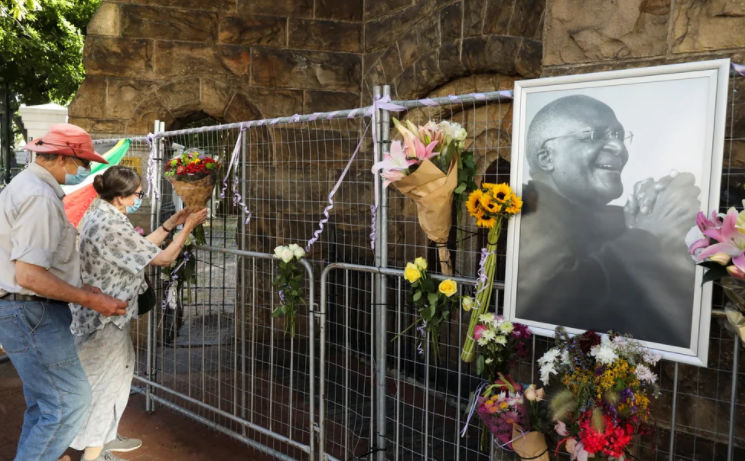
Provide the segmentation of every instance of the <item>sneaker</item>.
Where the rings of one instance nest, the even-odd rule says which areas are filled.
[[[113,440],[105,444],[104,451],[121,452],[127,452],[135,450],[142,446],[142,441],[138,439],[133,439],[127,438],[117,434],[116,439]]]
[[[94,460],[91,461],[127,461],[123,459],[118,457],[114,455],[109,451],[102,451],[100,455]],[[81,461],[87,461],[81,456]]]

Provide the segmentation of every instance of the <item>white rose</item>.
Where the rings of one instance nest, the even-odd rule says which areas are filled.
[[[281,259],[281,255],[284,249],[286,248],[283,246],[279,246],[274,249],[274,254],[275,258],[280,259]]]
[[[295,251],[300,248],[297,244],[291,244],[287,247],[294,252]]]
[[[304,257],[306,253],[305,252],[303,248],[297,247],[297,248],[293,250],[294,255],[298,260],[303,257]]]
[[[283,248],[282,253],[281,251],[280,258],[281,260],[286,263],[290,262],[293,258],[294,257],[294,253],[288,248]]]

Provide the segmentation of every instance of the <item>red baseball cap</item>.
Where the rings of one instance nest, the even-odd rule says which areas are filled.
[[[65,155],[100,163],[104,164],[108,164],[107,160],[95,151],[91,136],[83,129],[77,126],[65,123],[52,125],[47,133],[40,138],[35,139],[26,144],[25,149],[36,153]]]

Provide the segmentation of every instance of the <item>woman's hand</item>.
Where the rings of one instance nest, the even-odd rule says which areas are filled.
[[[163,224],[169,229],[173,229],[185,223],[187,219],[192,213],[188,209],[184,208],[173,215]]]
[[[191,231],[199,225],[204,223],[208,217],[208,210],[209,209],[205,208],[197,212],[189,214],[185,221],[184,227]]]

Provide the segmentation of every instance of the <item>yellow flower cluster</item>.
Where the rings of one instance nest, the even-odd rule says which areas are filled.
[[[477,219],[477,225],[481,227],[490,228],[494,227],[499,217],[513,215],[519,213],[523,204],[522,200],[512,190],[506,183],[498,184],[482,183],[481,188],[476,190],[470,194],[466,205],[468,212]]]
[[[618,359],[611,365],[606,367],[601,374],[595,377],[594,381],[597,391],[597,398],[601,399],[604,393],[608,392],[613,390],[618,380],[627,381],[630,379],[636,379],[633,374],[633,368],[629,366],[628,362],[623,359]]]
[[[584,370],[576,366],[573,373],[564,375],[562,382],[570,391],[576,395],[579,391],[579,389],[587,386],[588,384],[593,382],[594,374],[591,370]]]

